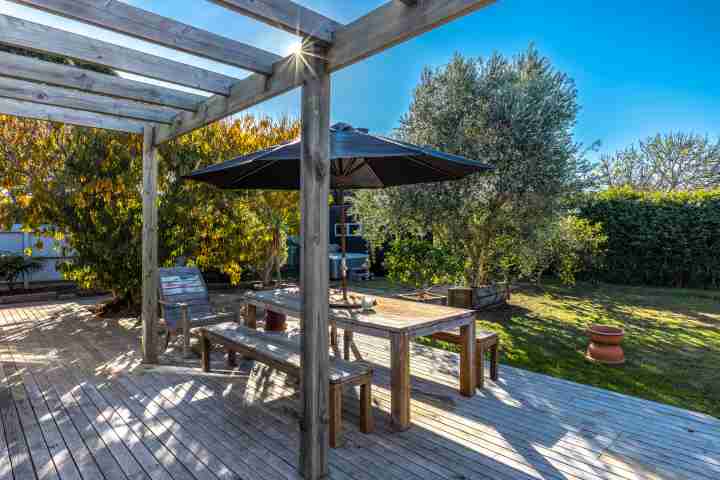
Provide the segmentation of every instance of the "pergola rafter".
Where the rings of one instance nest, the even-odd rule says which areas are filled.
[[[0,98],[0,114],[47,121],[85,127],[104,129],[129,133],[143,133],[145,127],[148,123],[142,121],[74,109],[40,104],[7,98]]]
[[[132,100],[126,100],[49,85],[11,78],[0,77],[0,97],[17,99],[40,104],[62,107],[91,112],[100,113],[141,120],[149,122],[170,123],[178,113],[177,109],[164,106],[150,105]]]
[[[157,281],[157,205],[158,145],[291,90],[302,85],[302,179],[301,183],[303,254],[301,261],[303,341],[301,449],[300,469],[306,478],[317,479],[327,474],[328,424],[327,288],[328,222],[327,194],[330,183],[329,120],[330,102],[330,74],[491,3],[495,0],[392,0],[346,26],[290,0],[209,0],[231,10],[302,37],[304,53],[282,58],[278,55],[114,0],[11,0],[24,5],[253,72],[242,80],[198,67],[5,15],[0,15],[0,44],[57,55],[211,93],[211,97],[0,51],[0,114],[134,133],[143,134],[143,340],[142,351],[144,362],[156,363]]]
[[[222,63],[242,68],[254,72],[268,74],[272,73],[272,65],[281,59],[279,55],[170,19],[116,0],[108,0],[101,2],[90,0],[9,0],[16,3],[34,7],[51,13],[80,21],[127,35]]]
[[[5,15],[0,15],[0,43],[11,45],[43,53],[49,53],[108,67],[162,81],[222,95],[228,95],[232,86],[238,79],[198,67],[95,39]]]
[[[204,96],[155,85],[144,82],[113,76],[71,66],[58,64],[20,55],[0,51],[0,76],[20,79],[43,83],[117,98],[121,98],[190,111],[196,111],[200,103],[207,99]]]
[[[340,28],[341,24],[291,0],[210,0],[215,3],[262,22],[290,33],[318,40],[327,44],[332,43],[335,31]]]

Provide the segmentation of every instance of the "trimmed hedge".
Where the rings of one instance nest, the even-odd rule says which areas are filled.
[[[639,192],[625,187],[586,195],[578,202],[579,216],[601,223],[609,239],[604,271],[596,273],[608,282],[660,286],[710,288],[720,288],[720,189],[683,192]]]

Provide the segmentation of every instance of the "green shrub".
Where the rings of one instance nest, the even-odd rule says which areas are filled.
[[[577,203],[579,215],[593,222],[600,222],[608,239],[606,266],[602,273],[603,279],[616,283],[682,287],[720,288],[720,189],[679,192],[644,192],[623,188],[584,195]]]
[[[40,262],[9,252],[0,252],[0,280],[8,282],[8,288],[12,290],[16,282],[22,275],[31,273],[39,270],[43,267]]]

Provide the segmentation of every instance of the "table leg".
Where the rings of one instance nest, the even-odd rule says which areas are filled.
[[[409,336],[405,333],[395,333],[391,335],[391,416],[392,428],[397,431],[402,431],[407,430],[410,426],[410,397],[411,389],[409,365]]]
[[[232,348],[227,348],[226,351],[227,355],[227,359],[226,363],[229,368],[232,368],[237,366],[236,354],[235,350],[231,349]]]
[[[351,346],[354,340],[353,337],[353,332],[345,328],[343,336],[343,351],[344,355],[343,357],[346,361],[350,361],[351,350]]]
[[[471,397],[475,395],[476,385],[476,377],[475,366],[476,358],[475,354],[476,340],[476,332],[474,319],[468,324],[460,328],[461,343],[460,366],[460,393],[465,396]]]
[[[337,360],[342,358],[338,344],[338,334],[337,327],[334,323],[331,326],[330,338],[330,342],[333,354]]]

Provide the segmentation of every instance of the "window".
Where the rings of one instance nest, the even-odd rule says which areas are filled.
[[[342,236],[353,237],[360,237],[362,234],[362,224],[358,223],[348,223],[344,224],[340,223],[335,223],[334,228],[335,236],[338,237]],[[345,233],[347,230],[347,234]]]

